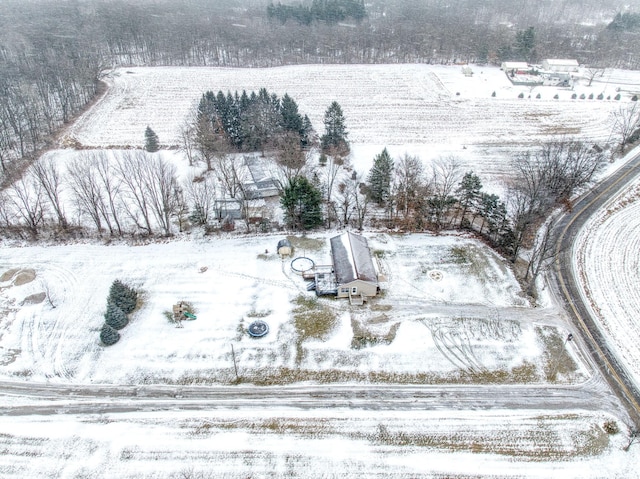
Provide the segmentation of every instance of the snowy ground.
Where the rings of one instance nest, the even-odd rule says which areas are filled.
[[[0,330],[0,374],[8,378],[27,378],[40,381],[123,383],[155,382],[188,383],[193,381],[226,382],[233,380],[231,346],[235,352],[241,376],[254,381],[267,372],[277,381],[280,370],[297,370],[313,379],[319,370],[338,379],[360,379],[369,374],[393,377],[408,374],[408,381],[450,381],[462,370],[482,375],[503,371],[510,373],[532,365],[522,382],[546,381],[548,342],[562,335],[560,314],[551,310],[532,310],[521,296],[519,287],[506,263],[474,240],[452,237],[375,235],[370,239],[390,277],[383,297],[362,308],[350,308],[347,301],[324,298],[315,303],[315,294],[306,291],[306,283],[274,253],[278,236],[217,239],[193,238],[163,244],[137,245],[93,245],[5,248],[0,254],[4,274],[0,294],[5,319]],[[99,345],[98,331],[102,325],[109,285],[117,278],[142,290],[144,302],[116,345],[107,349]],[[322,334],[307,335],[295,321],[295,310],[302,308],[326,316],[328,325]],[[199,318],[178,329],[162,314],[182,299],[193,304]],[[321,264],[329,264],[327,235],[307,239],[298,252]],[[265,338],[253,339],[244,332],[256,317],[268,322],[271,331]],[[563,380],[584,380],[586,372],[577,364],[561,372]],[[22,284],[23,270],[35,272],[35,280]],[[42,301],[42,293],[47,293],[55,307],[47,300]]]
[[[8,418],[2,420],[0,471],[2,477],[119,478],[191,478],[195,479],[328,478],[476,478],[480,477],[533,479],[633,478],[637,477],[638,453],[621,451],[625,438],[605,435],[600,426],[607,416],[580,412],[559,416],[550,415],[548,411],[412,411],[408,413],[338,409],[319,411],[279,410],[267,417],[258,408],[252,411],[177,412],[167,413],[154,412],[73,416]]]
[[[407,153],[417,155],[427,162],[442,156],[457,156],[465,169],[473,169],[487,181],[498,183],[509,171],[509,160],[516,150],[565,134],[603,144],[610,138],[612,130],[610,114],[628,102],[632,91],[640,89],[640,72],[609,71],[589,87],[581,79],[573,89],[543,86],[533,88],[512,85],[503,72],[495,67],[473,67],[474,77],[465,77],[459,66],[401,65],[306,65],[261,69],[183,68],[171,67],[115,69],[106,79],[110,88],[105,98],[74,125],[66,139],[72,138],[89,147],[143,146],[145,126],[151,126],[166,146],[177,145],[180,128],[189,111],[205,91],[255,91],[263,87],[281,96],[287,93],[296,100],[302,113],[308,114],[316,130],[323,134],[323,113],[333,100],[338,101],[343,108],[352,146],[352,161],[357,169],[364,172],[370,168],[375,155],[386,146],[394,157]],[[598,96],[602,92],[604,100],[571,100],[573,93]],[[622,89],[620,102],[613,100],[618,88]]]
[[[585,225],[576,241],[575,262],[578,274],[582,281],[586,302],[600,321],[601,328],[608,338],[609,342],[628,369],[636,384],[640,384],[640,350],[637,343],[640,338],[640,293],[638,286],[640,279],[640,261],[638,254],[640,239],[640,201],[640,180],[637,180],[624,191],[614,198]]]
[[[573,343],[562,345],[569,328],[562,313],[550,306],[538,309],[526,303],[508,267],[479,243],[463,237],[367,234],[389,277],[385,295],[363,308],[351,309],[345,301],[322,299],[315,304],[302,279],[274,254],[277,236],[203,238],[194,233],[178,240],[156,244],[79,244],[48,246],[4,246],[0,251],[0,379],[54,384],[227,383],[235,381],[232,346],[242,381],[278,383],[333,382],[355,386],[373,379],[386,383],[439,383],[506,384],[516,392],[525,384],[539,386],[543,396],[553,370],[558,384],[588,390],[601,387]],[[0,419],[0,477],[217,477],[250,478],[275,477],[453,477],[458,478],[637,477],[638,446],[623,453],[627,430],[622,417],[607,404],[560,412],[547,409],[374,410],[343,408],[268,410],[219,408],[211,401],[204,410],[40,416],[5,416]],[[204,90],[268,89],[281,95],[289,93],[320,131],[324,109],[335,99],[345,110],[356,168],[366,172],[374,155],[387,145],[393,155],[418,154],[426,161],[451,153],[496,186],[508,172],[508,157],[515,149],[537,144],[555,133],[575,134],[602,143],[611,135],[610,113],[628,101],[628,92],[640,85],[640,74],[612,71],[589,88],[579,84],[574,91],[614,96],[618,87],[624,90],[623,100],[571,100],[568,89],[513,87],[496,68],[474,68],[475,76],[466,79],[458,67],[403,66],[306,66],[253,70],[194,68],[117,69],[108,79],[111,87],[105,98],[74,124],[63,142],[73,137],[88,147],[142,146],[144,128],[151,125],[165,145],[174,146],[179,125]],[[124,280],[142,291],[143,302],[115,346],[104,349],[97,340],[108,289],[114,279]],[[327,263],[329,233],[299,240],[297,253]],[[163,316],[179,299],[193,303],[198,319],[177,328]],[[618,283],[587,261],[584,275],[605,278],[589,284],[596,301],[610,300],[609,285]],[[633,247],[611,259],[612,263],[628,269],[629,283],[619,297],[638,302],[633,292]],[[637,362],[632,345],[616,328],[630,328],[627,324],[607,323],[625,358]],[[262,339],[251,339],[244,330],[255,317],[268,322],[271,331]],[[620,232],[617,238],[584,238],[584,251],[603,241],[609,243],[636,234]],[[605,435],[602,425],[611,418],[621,426],[622,434]],[[594,223],[593,236],[622,228],[604,226],[604,216]],[[1,395],[0,406],[27,404],[29,400]],[[308,317],[327,326],[322,331],[308,331]],[[66,160],[73,151],[51,153]],[[171,152],[183,172],[186,162]]]

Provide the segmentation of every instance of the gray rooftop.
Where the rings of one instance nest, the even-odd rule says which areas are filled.
[[[376,272],[366,238],[365,237],[350,232],[334,237],[330,240],[334,271],[338,284],[344,284],[349,283],[357,279],[369,282],[377,283],[377,277]]]

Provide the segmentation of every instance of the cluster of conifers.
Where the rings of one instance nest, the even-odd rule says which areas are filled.
[[[100,333],[100,338],[103,344],[107,346],[112,345],[118,342],[121,336],[119,330],[123,329],[129,322],[128,316],[136,307],[138,294],[134,289],[118,280],[115,280],[110,287],[109,295],[107,299],[107,309],[104,315],[105,321]]]

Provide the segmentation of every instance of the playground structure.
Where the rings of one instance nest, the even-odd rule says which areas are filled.
[[[173,318],[176,323],[176,327],[182,328],[183,327],[181,323],[184,320],[196,320],[197,316],[190,311],[191,308],[192,307],[182,300],[175,305],[173,305]]]

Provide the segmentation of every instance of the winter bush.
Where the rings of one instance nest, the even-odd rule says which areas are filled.
[[[119,341],[120,337],[120,333],[106,323],[102,327],[100,334],[100,338],[103,344],[107,346],[113,345]]]

